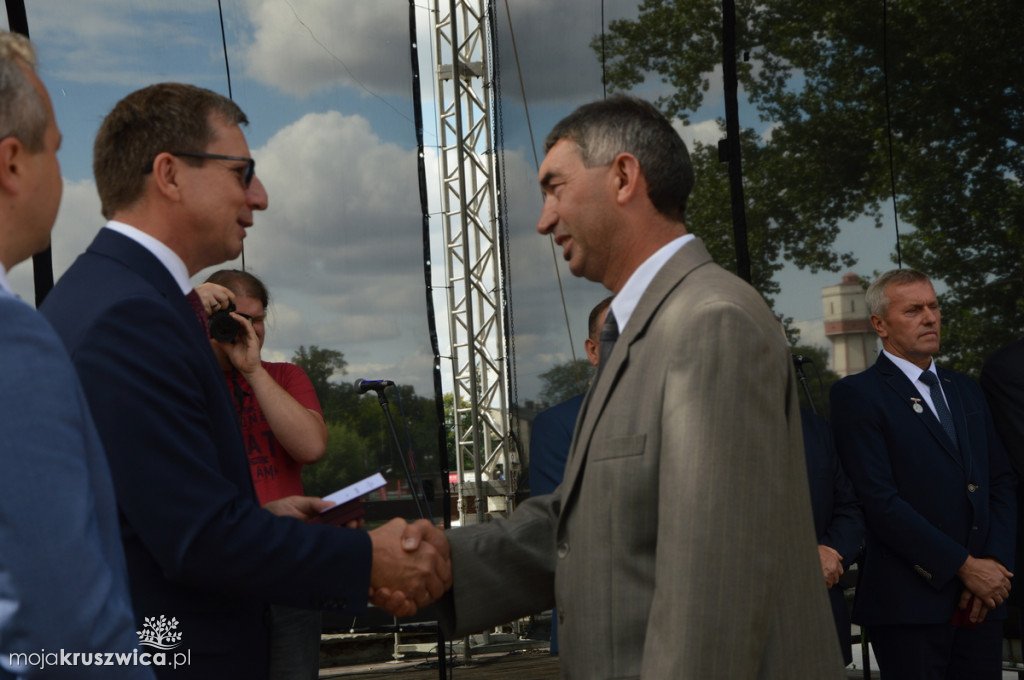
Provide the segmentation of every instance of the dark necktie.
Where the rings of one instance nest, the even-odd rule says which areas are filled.
[[[600,341],[598,375],[600,374],[603,369],[619,335],[619,329],[613,313],[610,307],[609,307],[604,324],[599,337]]]
[[[208,333],[208,317],[204,308],[201,300],[197,292],[193,288],[186,296],[187,299],[192,307],[198,321],[203,329],[204,333]]]
[[[928,385],[932,402],[941,425],[955,447],[958,447],[958,441],[953,420],[952,415],[946,403],[936,375],[930,371],[924,371],[919,378],[920,381]]]

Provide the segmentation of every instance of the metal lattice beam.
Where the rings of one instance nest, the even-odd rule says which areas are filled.
[[[463,524],[484,521],[487,510],[510,511],[514,487],[512,439],[510,432],[506,372],[503,279],[499,249],[496,178],[491,119],[493,101],[491,43],[485,0],[435,0],[436,54],[443,226],[454,383],[454,429],[458,480],[457,489],[460,514]],[[476,498],[476,513],[471,517],[467,512],[469,496]],[[466,460],[472,460],[472,469],[467,469]]]

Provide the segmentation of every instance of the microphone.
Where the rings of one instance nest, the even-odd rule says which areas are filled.
[[[369,391],[382,391],[387,387],[396,385],[393,381],[385,379],[377,380],[371,380],[359,379],[353,382],[358,393],[363,394]]]
[[[795,367],[799,368],[802,365],[806,363],[814,363],[812,358],[802,355],[792,355],[792,359],[794,363]]]

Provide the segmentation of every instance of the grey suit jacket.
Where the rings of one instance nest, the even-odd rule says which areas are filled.
[[[439,609],[449,635],[462,635],[558,604],[562,675],[567,678],[845,678],[817,555],[803,451],[796,382],[782,330],[760,296],[747,284],[714,264],[700,240],[685,245],[660,271],[642,297],[582,408],[563,483],[554,493],[522,503],[510,519],[450,531],[455,586]]]

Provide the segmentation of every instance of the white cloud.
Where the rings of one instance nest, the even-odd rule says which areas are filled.
[[[725,133],[717,120],[706,120],[688,125],[683,125],[679,118],[673,121],[673,126],[685,143],[688,150],[692,153],[697,142],[706,145],[717,145],[719,141],[725,137]]]
[[[292,94],[303,96],[315,91],[345,85],[387,92],[408,92],[410,84],[408,3],[401,0],[358,0],[341,3],[336,0],[249,0],[247,4],[252,25],[252,35],[243,48],[242,62],[249,77]]]

